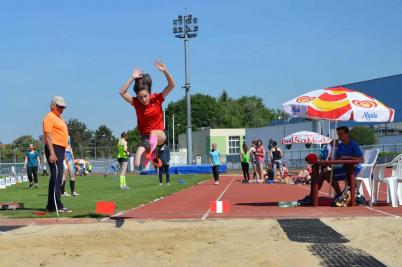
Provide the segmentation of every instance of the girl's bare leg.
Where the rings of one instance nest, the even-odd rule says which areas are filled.
[[[135,158],[134,162],[135,168],[138,172],[139,170],[139,169],[142,164],[145,160],[145,147],[140,146],[139,148],[138,146],[135,156]]]

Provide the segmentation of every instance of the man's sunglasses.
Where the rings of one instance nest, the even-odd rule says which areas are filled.
[[[66,107],[65,106],[61,106],[56,104],[57,108],[61,109],[65,109]]]

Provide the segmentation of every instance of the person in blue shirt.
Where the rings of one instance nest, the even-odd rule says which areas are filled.
[[[354,170],[355,177],[359,173],[361,169],[361,165],[364,161],[364,156],[357,142],[349,138],[349,127],[342,126],[337,128],[338,139],[342,142],[338,146],[335,155],[335,159],[344,160],[357,160],[361,163],[355,166],[355,172]],[[342,165],[343,166],[334,167],[333,172],[334,178],[332,181],[332,185],[338,197],[342,192],[339,186],[338,181],[347,179],[347,170],[346,166]],[[329,175],[326,176],[329,177]],[[329,178],[326,179],[329,180]]]
[[[209,153],[209,158],[212,169],[214,180],[214,184],[217,185],[219,184],[219,171],[221,163],[221,159],[219,150],[217,150],[217,144],[213,143],[215,144],[212,144],[212,148],[210,152]]]
[[[357,160],[361,163],[355,166],[355,176],[359,173],[361,169],[361,165],[364,161],[364,156],[357,142],[349,138],[349,128],[345,126],[341,126],[336,129],[337,131],[338,138],[341,142],[338,146],[336,150],[335,159],[340,160]],[[347,169],[345,165],[333,167],[333,174],[332,185],[334,189],[336,194],[335,199],[342,195],[342,191],[339,185],[339,181],[347,179]],[[330,181],[331,174],[331,170],[325,170],[320,177],[319,184],[319,189],[321,189],[324,181]],[[304,204],[308,204],[312,203],[312,191],[310,194],[303,199],[298,202]]]
[[[29,150],[26,154],[24,165],[24,168],[26,168],[29,181],[29,189],[31,189],[34,185],[36,189],[37,187],[38,189],[38,169],[40,165],[40,156],[39,152],[35,150],[34,144],[30,144],[29,146]],[[35,185],[33,183],[34,181]]]

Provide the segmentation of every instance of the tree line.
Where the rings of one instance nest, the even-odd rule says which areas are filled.
[[[86,158],[89,157],[103,158],[114,154],[118,139],[113,134],[112,130],[107,126],[102,124],[94,131],[89,129],[85,123],[81,122],[77,119],[70,119],[67,123],[71,140],[71,146],[76,157],[82,157]],[[34,144],[37,149],[41,152],[43,152],[43,147],[42,140],[36,139],[30,135],[22,135],[14,140],[11,144],[0,144],[0,156],[1,162],[20,162],[24,160],[29,144]]]

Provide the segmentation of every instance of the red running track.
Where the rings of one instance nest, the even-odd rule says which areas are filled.
[[[329,185],[324,186],[320,192],[320,206],[315,208],[308,206],[304,207],[286,208],[278,207],[278,201],[290,201],[300,199],[310,192],[310,185],[262,184],[241,184],[241,176],[222,176],[220,185],[214,185],[212,180],[207,181],[176,193],[163,199],[145,205],[115,216],[114,218],[151,219],[159,220],[162,219],[193,219],[236,218],[309,218],[332,217],[380,216],[388,216],[397,217],[402,216],[402,206],[397,208],[393,208],[385,203],[386,195],[386,187],[380,187],[380,204],[372,207],[366,206],[361,206],[338,208],[329,206],[330,199],[328,197]],[[209,202],[219,200],[229,201],[230,207],[230,212],[221,214],[212,214],[209,210]]]

